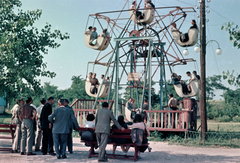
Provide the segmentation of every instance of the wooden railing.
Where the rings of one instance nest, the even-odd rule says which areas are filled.
[[[189,130],[195,130],[197,129],[193,127],[196,126],[196,121],[195,114],[193,114],[193,111],[182,110],[176,111],[150,110],[152,111],[146,111],[148,117],[147,120],[147,125],[150,131],[170,131],[183,132]],[[89,114],[93,114],[95,115],[97,111],[100,107],[101,103],[107,101],[105,100],[98,100],[97,106],[96,109],[92,109],[94,104],[95,100],[78,99],[71,105],[75,113],[75,115],[77,119],[80,126],[83,126],[86,120],[87,115]],[[120,114],[124,114],[124,104],[119,104],[119,108]],[[113,105],[114,101],[110,101],[109,109],[111,110]]]
[[[146,111],[148,116],[148,120],[147,123],[149,130],[154,131],[154,130],[163,131],[184,131],[191,130],[193,125],[192,111],[181,111],[183,110],[177,111],[159,111],[153,110],[151,111]]]
[[[96,109],[93,109],[93,108],[95,101],[94,99],[76,99],[71,105],[71,106],[73,109],[76,117],[80,126],[83,126],[86,120],[87,115],[89,114],[93,114],[95,115],[98,109],[101,108],[101,104],[104,102],[107,102],[107,100],[98,100],[97,102]],[[123,114],[123,110],[125,105],[121,103],[118,103],[118,108],[119,114]],[[112,100],[110,100],[109,103],[109,110],[114,110],[112,109],[113,107],[114,101]]]

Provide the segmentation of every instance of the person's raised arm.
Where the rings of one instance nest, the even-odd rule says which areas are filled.
[[[71,112],[70,116],[72,121],[74,125],[76,130],[80,128],[76,118],[74,114],[74,112],[71,108]]]

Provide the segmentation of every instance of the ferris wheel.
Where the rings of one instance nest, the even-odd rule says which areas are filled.
[[[101,12],[89,15],[85,31],[84,38],[85,45],[89,48],[95,50],[95,60],[88,62],[87,75],[90,71],[94,73],[94,69],[89,71],[89,65],[93,64],[93,68],[97,65],[105,66],[105,73],[102,82],[98,82],[98,88],[94,88],[94,84],[88,79],[86,79],[85,89],[88,95],[96,98],[96,102],[99,97],[107,97],[107,100],[114,99],[115,103],[115,108],[117,108],[118,100],[119,87],[123,85],[130,89],[130,97],[136,96],[137,107],[142,109],[144,99],[148,99],[150,111],[151,107],[151,100],[152,82],[159,83],[160,97],[160,111],[163,106],[163,96],[166,96],[166,100],[168,99],[167,94],[168,90],[165,67],[169,67],[169,72],[172,73],[172,67],[180,65],[185,65],[189,62],[194,62],[194,58],[185,58],[178,47],[186,47],[195,45],[198,39],[198,29],[189,29],[187,34],[188,40],[182,40],[180,30],[183,25],[188,13],[195,13],[194,8],[190,7],[168,6],[170,7],[158,7],[149,1],[138,0],[140,2],[127,0],[122,10],[114,11]],[[181,85],[174,85],[177,94],[181,97],[190,97],[198,94],[199,87],[198,82],[191,82],[192,93],[188,94],[183,94]],[[96,37],[92,35],[95,26],[98,26],[103,32]],[[142,89],[142,97],[140,98],[138,94],[138,89]],[[172,24],[179,24],[179,26],[174,30]],[[114,89],[115,95],[111,96],[111,89]],[[165,95],[162,93],[165,88]],[[109,75],[109,79],[105,78]],[[95,89],[95,92],[91,91]]]

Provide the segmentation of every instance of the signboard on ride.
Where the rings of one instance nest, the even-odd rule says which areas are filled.
[[[138,81],[139,79],[139,73],[128,73],[128,81]]]

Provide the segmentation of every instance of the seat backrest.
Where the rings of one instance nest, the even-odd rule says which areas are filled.
[[[11,124],[0,124],[0,133],[10,133],[13,139],[14,136],[14,133],[17,125]]]

